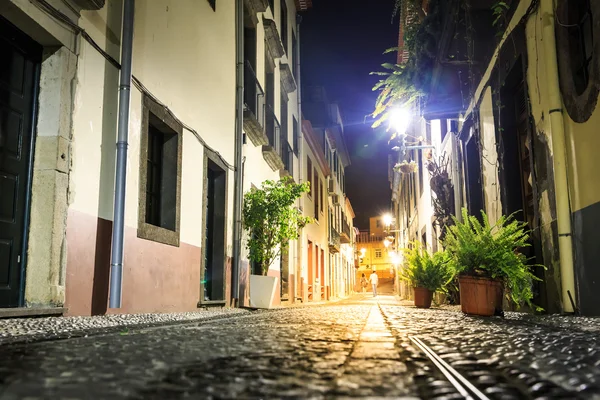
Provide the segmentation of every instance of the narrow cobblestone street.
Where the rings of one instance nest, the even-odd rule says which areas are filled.
[[[497,317],[485,319],[466,317],[455,311],[438,309],[422,310],[401,305],[393,296],[372,297],[367,293],[335,304],[233,314],[226,318],[198,321],[171,326],[125,329],[120,332],[30,343],[6,343],[0,346],[0,399],[39,398],[125,398],[130,399],[205,398],[389,398],[458,399],[463,398],[434,365],[411,341],[410,337],[417,336],[490,398],[506,399],[535,398],[600,398],[600,349],[597,320],[583,324],[570,324],[565,318],[557,323],[511,313],[504,320]]]

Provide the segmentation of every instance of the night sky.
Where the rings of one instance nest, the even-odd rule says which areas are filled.
[[[313,0],[313,8],[302,14],[301,39],[302,85],[320,85],[325,87],[330,101],[339,102],[345,127],[345,132],[352,164],[346,171],[346,191],[356,214],[354,225],[361,229],[368,229],[368,217],[380,215],[390,209],[391,195],[387,174],[387,162],[389,152],[388,135],[384,132],[375,132],[363,119],[373,111],[377,93],[370,90],[379,78],[368,74],[373,71],[380,71],[382,62],[395,62],[395,54],[381,55],[385,49],[397,46],[398,30],[397,18],[391,19],[395,0]]]

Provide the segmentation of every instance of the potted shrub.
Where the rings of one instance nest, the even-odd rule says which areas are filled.
[[[296,184],[290,176],[277,181],[266,180],[260,188],[253,188],[244,195],[243,216],[244,227],[248,234],[247,246],[250,260],[260,265],[262,275],[250,275],[250,306],[258,308],[271,308],[277,284],[277,276],[267,276],[269,268],[285,248],[289,245],[289,241],[298,238],[300,229],[312,220],[308,217],[304,217],[299,209],[295,207],[296,200],[305,192],[309,190],[309,183]]]
[[[445,248],[450,258],[450,265],[454,273],[458,276],[461,308],[464,313],[474,315],[490,316],[501,312],[504,289],[507,288],[512,300],[518,306],[524,303],[530,304],[533,297],[532,280],[537,279],[531,272],[525,256],[518,250],[529,246],[526,224],[514,219],[514,215],[501,217],[492,227],[489,223],[487,216],[482,210],[483,223],[463,209],[461,222],[454,218],[455,225],[449,227],[444,243]]]
[[[412,248],[404,249],[406,260],[406,265],[400,272],[400,278],[409,282],[414,287],[415,306],[421,308],[430,308],[434,292],[439,290],[443,290],[445,286],[453,276],[448,267],[448,257],[444,251],[437,252],[432,255],[418,243],[413,243]]]

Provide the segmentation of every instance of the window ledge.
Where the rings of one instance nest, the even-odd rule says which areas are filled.
[[[139,238],[177,247],[179,247],[180,243],[180,237],[179,232],[173,231],[143,222],[138,225],[137,235]]]

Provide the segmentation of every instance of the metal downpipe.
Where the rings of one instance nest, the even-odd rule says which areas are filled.
[[[244,0],[236,0],[235,9],[236,49],[236,97],[235,138],[234,181],[233,240],[232,249],[233,253],[231,281],[232,289],[232,299],[235,307],[239,300],[239,278],[241,259],[241,245],[242,223],[241,218],[243,202],[243,177],[242,158],[243,136],[243,112],[244,102],[243,98],[244,80]]]
[[[303,171],[303,144],[302,121],[302,91],[301,80],[300,47],[300,27],[302,19],[301,15],[296,15],[296,37],[297,43],[296,50],[296,54],[294,54],[297,74],[296,78],[297,82],[297,94],[298,118],[297,122],[298,126],[298,179],[301,184],[303,181],[302,177]],[[297,259],[295,279],[296,279],[296,283],[302,280],[303,243],[303,235],[301,230],[298,240],[297,247]],[[299,208],[304,211],[304,201],[303,196],[300,196],[299,201]],[[298,295],[300,288],[295,285],[294,303]]]
[[[124,235],[124,224],[127,157],[130,96],[132,69],[132,52],[133,30],[135,0],[125,0],[124,5],[122,29],[121,66],[120,74],[118,131],[115,190],[112,241],[109,308],[121,308]]]
[[[566,143],[564,126],[563,107],[559,86],[559,81],[555,35],[555,23],[554,6],[552,0],[541,0],[542,26],[542,33],[544,50],[546,54],[545,61],[549,95],[548,100],[548,113],[550,120],[553,154],[557,218],[560,265],[561,297],[563,311],[569,313],[575,312],[569,293],[575,295],[573,252],[571,217],[571,210],[569,198],[569,189],[567,171]]]

